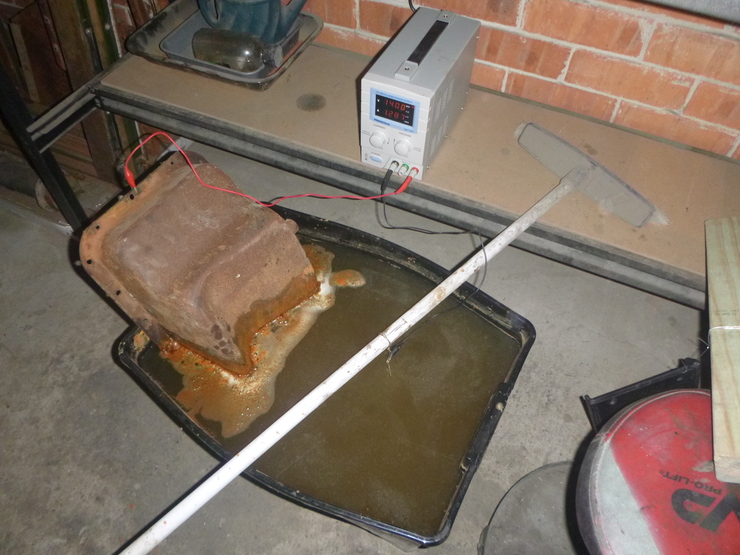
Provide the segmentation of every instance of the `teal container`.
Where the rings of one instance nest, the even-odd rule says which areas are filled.
[[[207,23],[213,28],[250,34],[257,37],[267,44],[274,44],[280,42],[289,32],[305,4],[306,0],[293,0],[288,4],[284,6],[280,0],[198,0],[199,9]]]

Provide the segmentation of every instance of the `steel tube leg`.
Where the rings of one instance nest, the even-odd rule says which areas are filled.
[[[87,216],[52,153],[48,150],[42,153],[31,137],[27,127],[34,122],[31,114],[15,88],[5,69],[0,64],[0,114],[6,126],[14,137],[20,149],[47,189],[56,203],[64,217],[74,230],[80,230],[87,220]]]

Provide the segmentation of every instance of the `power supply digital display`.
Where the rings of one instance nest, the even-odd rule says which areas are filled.
[[[414,125],[414,117],[415,105],[413,104],[387,97],[380,94],[375,94],[375,115],[379,117],[411,127]]]

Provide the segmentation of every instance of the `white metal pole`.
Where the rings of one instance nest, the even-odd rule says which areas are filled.
[[[520,235],[548,210],[572,190],[575,182],[566,177],[550,192],[429,293],[306,396],[220,468],[156,523],[126,548],[120,555],[140,555],[148,553],[233,480],[326,400],[466,281],[479,269]]]

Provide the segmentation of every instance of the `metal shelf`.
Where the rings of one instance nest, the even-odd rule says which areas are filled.
[[[13,128],[22,148],[61,208],[64,216],[76,230],[85,224],[85,215],[48,149],[59,136],[94,110],[99,109],[130,118],[257,161],[361,195],[377,194],[382,173],[346,155],[254,127],[189,108],[181,103],[173,102],[110,84],[107,80],[133,61],[131,56],[125,56],[122,60],[35,121],[18,117]],[[702,308],[705,303],[704,277],[679,267],[648,258],[625,248],[616,247],[547,222],[536,225],[513,245],[584,270],[693,307]],[[406,194],[388,199],[392,205],[448,224],[474,230],[488,237],[494,236],[515,219],[516,213],[425,182],[415,182]],[[4,102],[8,97],[8,83],[1,83]],[[188,79],[209,79],[188,74]],[[137,58],[136,64],[152,64]],[[167,69],[185,74],[181,70]]]

